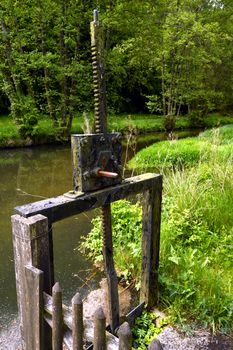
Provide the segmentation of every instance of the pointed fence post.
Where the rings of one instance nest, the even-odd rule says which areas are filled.
[[[52,293],[52,298],[53,302],[52,307],[52,346],[53,350],[62,350],[63,348],[63,321],[62,300],[62,292],[59,284],[58,282],[53,286]]]
[[[118,333],[119,339],[119,350],[131,350],[132,348],[132,333],[130,328],[129,323],[125,322],[119,327]]]
[[[94,315],[94,348],[92,349],[97,350],[106,350],[106,329],[105,331],[106,325],[106,318],[104,314],[103,310],[101,307],[97,309]]]
[[[78,293],[73,297],[72,302],[72,331],[73,345],[72,349],[75,350],[82,350],[83,348],[83,336],[84,332],[83,317],[83,303],[81,297],[79,293]]]
[[[34,267],[44,272],[44,279],[43,283],[45,292],[51,293],[51,274],[50,257],[48,231],[48,222],[47,218],[39,214],[28,218],[25,218],[19,215],[12,215],[12,226],[13,242],[15,266],[16,282],[17,298],[20,322],[22,345],[23,350],[35,350],[42,349],[51,350],[51,333],[49,327],[43,319],[44,336],[45,335],[43,342],[39,340],[36,346],[32,339],[35,331],[38,335],[35,325],[35,319],[38,319],[38,309],[36,308],[33,314],[33,308],[34,302],[32,296],[36,288],[41,288],[42,281],[41,273],[36,271],[33,277],[31,270],[25,267]],[[30,278],[32,283],[33,288],[32,289],[29,282]],[[38,298],[37,291],[34,298]]]

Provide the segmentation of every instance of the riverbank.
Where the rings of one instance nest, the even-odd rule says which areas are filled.
[[[163,173],[163,194],[159,280],[160,284],[160,305],[171,318],[171,324],[177,325],[185,331],[198,328],[211,329],[213,333],[220,331],[224,334],[231,334],[233,330],[233,315],[232,311],[233,301],[233,265],[232,254],[233,220],[233,124],[218,129],[208,130],[197,137],[182,140],[164,141],[152,145],[138,152],[134,158],[128,163],[130,168],[139,173],[149,171]],[[139,281],[140,276],[141,242],[140,227],[141,210],[140,203],[130,208],[130,204],[123,201],[112,204],[113,236],[116,260],[116,270],[127,278]],[[99,245],[100,237],[99,221],[95,219],[93,229],[83,241],[82,246],[85,250],[85,254],[94,260],[100,253]],[[124,232],[118,229],[123,222],[127,228]],[[130,211],[138,209],[136,213]]]
[[[16,126],[9,116],[0,116],[0,148],[27,147],[38,145],[47,144],[65,143],[67,141],[59,137],[57,131],[53,126],[51,120],[45,118],[39,121],[33,136],[23,139],[20,136]],[[154,132],[165,132],[163,121],[164,123],[163,117],[154,115],[139,114],[135,115],[124,114],[115,116],[111,115],[108,120],[109,132],[116,131],[124,133],[130,132],[137,134],[144,134]],[[233,116],[223,116],[216,113],[208,116],[204,119],[204,123],[193,125],[192,120],[187,116],[182,116],[178,118],[176,122],[175,131],[199,128],[210,128],[222,125],[233,123]],[[82,133],[88,129],[92,130],[92,121],[89,126],[82,115],[78,117],[75,117],[72,126],[71,133]]]

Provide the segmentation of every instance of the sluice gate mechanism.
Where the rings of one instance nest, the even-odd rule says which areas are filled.
[[[122,177],[121,150],[121,134],[107,132],[106,93],[103,52],[103,43],[98,11],[94,10],[94,19],[91,23],[91,41],[94,87],[94,97],[95,107],[94,111],[95,129],[93,134],[76,134],[71,136],[73,173],[73,189],[63,195],[28,204],[15,208],[15,214],[12,218],[17,295],[23,346],[23,350],[40,350],[61,349],[64,342],[68,349],[78,349],[73,345],[77,343],[75,328],[79,335],[79,342],[83,348],[84,341],[91,341],[95,348],[98,336],[97,331],[93,329],[96,323],[101,335],[103,342],[101,349],[119,349],[125,341],[121,335],[121,329],[130,329],[120,324],[119,309],[118,282],[114,264],[112,236],[111,209],[111,203],[133,194],[143,193],[142,263],[140,301],[139,305],[126,316],[126,320],[131,327],[136,317],[142,312],[144,304],[151,306],[156,304],[158,296],[158,274],[161,210],[162,186],[162,175],[150,173],[124,179]],[[75,313],[72,317],[70,309],[62,305],[60,290],[54,280],[53,247],[52,227],[55,222],[96,208],[101,208],[102,214],[103,249],[104,265],[108,288],[109,318],[110,322],[103,336],[103,323],[98,320],[91,324],[85,320],[85,315],[80,327],[71,319],[78,319]],[[131,349],[129,334],[127,334],[128,344],[124,349]],[[54,338],[58,339],[58,345],[54,346]],[[77,299],[81,305],[79,295]]]

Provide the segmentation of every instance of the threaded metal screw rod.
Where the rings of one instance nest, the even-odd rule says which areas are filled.
[[[106,105],[106,101],[105,97],[106,93],[106,86],[104,76],[104,66],[102,57],[103,47],[103,43],[101,39],[101,28],[99,24],[98,15],[98,11],[94,9],[94,20],[91,24],[91,44],[92,60],[93,72],[94,94],[94,105],[95,127],[95,133],[107,133]]]
[[[106,98],[106,89],[104,75],[104,69],[102,57],[103,46],[101,41],[99,21],[98,18],[98,11],[94,9],[94,20],[91,24],[91,39],[92,61],[93,70],[94,92],[94,102],[95,132],[107,134]],[[108,284],[109,314],[111,331],[114,332],[119,325],[119,305],[118,286],[117,275],[114,266],[113,253],[112,234],[111,211],[110,203],[102,207],[102,220],[103,242],[103,251],[105,270]]]

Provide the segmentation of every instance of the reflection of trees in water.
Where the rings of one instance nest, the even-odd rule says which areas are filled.
[[[36,196],[49,197],[61,194],[71,189],[72,185],[71,177],[72,169],[70,151],[67,147],[53,150],[49,149],[40,151],[36,150],[22,159],[21,158],[17,179],[17,188],[21,190],[19,194],[25,196],[25,192]],[[33,201],[33,199],[29,197],[29,201]],[[34,200],[40,200],[35,198]]]
[[[30,196],[26,193],[49,197],[61,194],[68,191],[72,188],[72,179],[71,150],[67,147],[38,147],[38,148],[7,150],[0,151],[0,298],[1,302],[0,309],[0,326],[9,322],[18,308],[16,307],[15,282],[11,230],[11,226],[10,217],[15,206],[39,200],[40,198]],[[77,245],[77,239],[74,231],[73,245],[70,245],[70,225],[67,222],[67,226],[63,224],[56,231],[57,236],[55,240],[56,248],[60,251],[67,248],[69,256],[66,259],[71,258],[72,249]],[[58,263],[60,271],[64,265],[64,260]],[[67,236],[69,239],[64,239],[63,233],[67,228]],[[79,261],[75,265],[80,266]],[[77,255],[76,251],[72,256]]]

